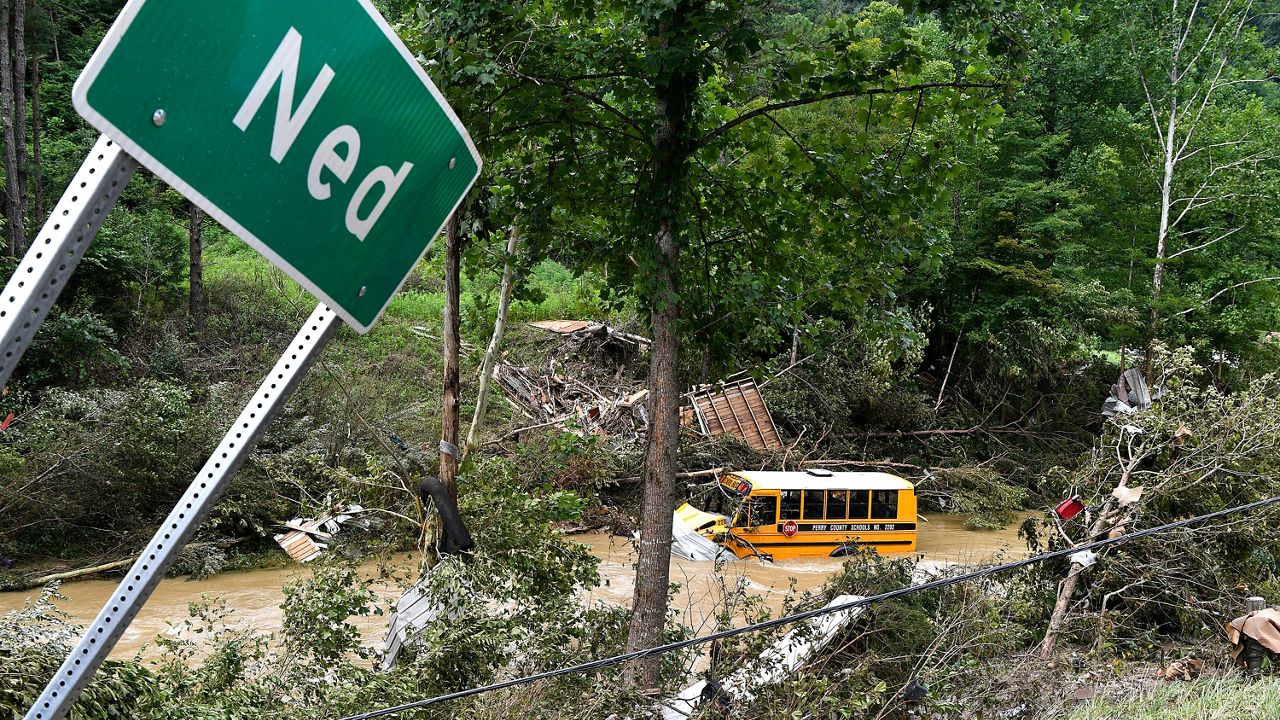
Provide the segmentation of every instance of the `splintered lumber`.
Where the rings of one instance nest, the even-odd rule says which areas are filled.
[[[368,521],[356,518],[366,512],[364,508],[358,505],[349,505],[336,514],[322,516],[318,519],[308,518],[295,518],[280,525],[289,532],[274,535],[275,541],[296,561],[304,563],[313,560],[321,555],[329,546],[316,540],[330,540],[344,525],[353,521],[356,526],[368,528]]]
[[[307,532],[300,530],[293,530],[288,533],[274,536],[276,541],[296,562],[305,563],[318,558],[328,546],[322,543],[317,543]]]
[[[700,388],[692,393],[693,408],[699,423],[705,433],[711,436],[731,434],[740,438],[749,446],[758,450],[777,450],[783,447],[779,433],[754,379],[748,378],[714,387]]]

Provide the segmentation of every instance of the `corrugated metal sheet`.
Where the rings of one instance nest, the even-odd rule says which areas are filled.
[[[728,433],[736,435],[752,448],[760,450],[775,450],[784,447],[780,436],[754,379],[750,378],[713,387],[697,390],[692,394],[693,406],[703,430],[713,436]]]

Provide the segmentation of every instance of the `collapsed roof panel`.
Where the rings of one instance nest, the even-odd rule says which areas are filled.
[[[784,447],[780,435],[754,379],[747,379],[701,388],[691,393],[694,409],[700,426],[706,434],[713,436],[729,433],[740,438],[749,446],[758,450],[775,450]]]

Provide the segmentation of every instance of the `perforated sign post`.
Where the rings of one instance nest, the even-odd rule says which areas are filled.
[[[78,111],[103,134],[0,296],[0,386],[5,382],[138,164],[158,175],[304,285],[322,300],[27,715],[27,720],[52,720],[64,715],[244,461],[342,319],[361,332],[368,332],[478,177],[482,162],[466,131],[421,68],[367,0],[130,0],[74,87],[73,100]]]

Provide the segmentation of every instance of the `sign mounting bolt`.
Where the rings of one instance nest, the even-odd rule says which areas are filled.
[[[160,127],[164,125],[167,119],[167,112],[162,108],[154,110],[152,117],[153,124],[157,127]]]
[[[366,295],[367,291],[367,286],[362,286],[359,291],[358,293],[359,297],[363,297]]]
[[[451,170],[455,168],[457,163],[457,161],[456,157],[454,157],[450,159],[448,166]]]

